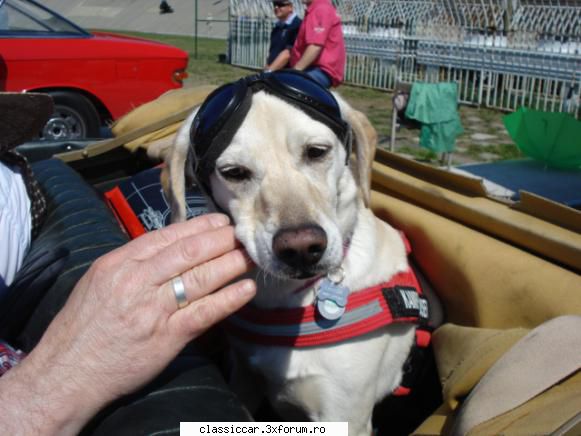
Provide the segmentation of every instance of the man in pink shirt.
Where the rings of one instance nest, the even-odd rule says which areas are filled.
[[[340,17],[330,0],[302,0],[307,7],[297,38],[291,51],[290,65],[297,70],[303,70],[314,79],[327,88],[340,85],[343,80],[346,61],[346,54]]]

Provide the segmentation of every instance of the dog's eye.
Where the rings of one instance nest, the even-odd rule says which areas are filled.
[[[219,170],[220,174],[226,179],[232,181],[239,182],[244,181],[250,179],[252,172],[248,169],[244,167],[238,166],[236,167],[230,167],[224,168]]]
[[[328,154],[330,148],[321,146],[308,146],[305,151],[305,155],[306,159],[311,160],[317,160],[321,159]]]

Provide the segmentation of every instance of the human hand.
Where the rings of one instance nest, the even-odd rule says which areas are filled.
[[[19,406],[20,422],[39,425],[43,434],[51,428],[60,434],[75,434],[105,404],[142,386],[163,370],[185,345],[215,323],[237,310],[255,295],[255,283],[248,279],[225,285],[251,268],[251,263],[235,238],[233,229],[224,215],[210,214],[144,235],[97,260],[77,284],[64,307],[56,316],[38,345],[24,361],[0,379],[0,398]],[[178,275],[182,277],[189,305],[179,310],[170,280]],[[37,416],[39,412],[49,419],[47,423]],[[23,416],[28,410],[33,416]]]

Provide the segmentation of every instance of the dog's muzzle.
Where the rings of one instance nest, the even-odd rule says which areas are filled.
[[[299,278],[305,278],[310,277],[316,274],[317,265],[324,255],[327,245],[327,236],[323,228],[317,225],[305,225],[294,228],[287,228],[279,230],[275,235],[273,239],[272,246],[273,252],[277,259],[292,271]]]

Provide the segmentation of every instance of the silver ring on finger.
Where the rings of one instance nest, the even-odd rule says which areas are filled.
[[[186,307],[189,303],[185,291],[185,286],[181,276],[177,276],[171,280],[171,284],[176,300],[179,309]]]

